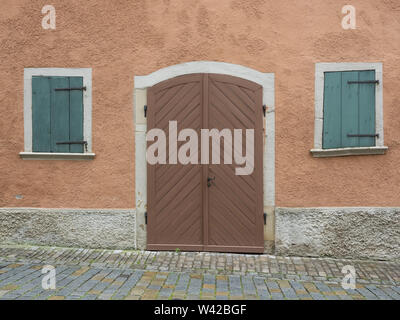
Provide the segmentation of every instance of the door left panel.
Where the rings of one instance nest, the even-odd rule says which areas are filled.
[[[163,130],[166,137],[166,164],[148,165],[147,189],[148,193],[148,205],[147,246],[148,250],[172,250],[179,249],[189,251],[203,250],[203,205],[202,201],[203,179],[202,165],[198,164],[181,165],[179,160],[176,164],[169,164],[177,158],[179,148],[189,140],[177,142],[177,150],[171,150],[174,145],[169,143],[170,138],[169,127],[171,121],[177,121],[177,132],[184,129],[192,129],[196,131],[199,137],[202,126],[203,84],[203,74],[194,74],[177,77],[158,84],[148,90],[148,132],[155,128]],[[176,136],[171,132],[171,139],[176,141]],[[197,150],[200,156],[200,143]],[[152,140],[148,145],[154,144]]]

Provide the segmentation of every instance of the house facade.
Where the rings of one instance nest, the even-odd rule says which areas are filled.
[[[355,11],[341,11],[347,3],[340,1],[298,1],[294,2],[229,0],[219,1],[95,1],[75,2],[55,1],[44,11],[42,1],[6,0],[0,15],[0,154],[0,244],[10,244],[125,249],[263,253],[285,255],[393,259],[400,258],[400,157],[398,104],[400,100],[400,4],[396,1],[354,0],[351,4]],[[203,150],[213,152],[214,145],[174,152],[158,150],[155,155],[166,162],[148,163],[148,150],[156,140],[153,129],[163,129],[168,146],[182,147],[192,132],[201,136],[202,130],[227,130],[220,141],[221,153],[233,157],[234,161],[217,163],[203,161]],[[238,167],[246,167],[245,154],[252,157],[248,174],[237,174]],[[247,143],[237,148],[234,143],[240,138]],[[249,129],[254,138],[251,144],[246,140]],[[54,26],[46,27],[46,21],[55,22]],[[234,147],[227,148],[230,136]]]

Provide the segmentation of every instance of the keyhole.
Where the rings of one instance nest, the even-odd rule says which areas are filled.
[[[213,178],[208,177],[207,182],[208,187],[212,187],[210,186],[215,185],[215,182],[214,182],[216,179],[215,175]]]

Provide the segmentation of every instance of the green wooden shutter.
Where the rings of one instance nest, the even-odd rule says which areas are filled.
[[[344,72],[325,72],[324,95],[323,148],[326,149],[339,148],[375,146],[375,137],[350,137],[347,135],[375,135],[375,84],[367,83],[348,83],[371,80],[375,80],[375,71],[348,71]]]
[[[75,90],[70,91],[70,97],[69,123],[70,141],[83,141],[83,91]],[[83,88],[83,77],[70,77],[70,88]],[[84,153],[84,145],[72,144],[70,146],[70,153]]]
[[[69,79],[66,77],[52,77],[51,81],[52,87],[51,85],[52,91],[51,92],[52,98],[51,121],[51,140],[52,152],[63,153],[69,153],[69,145],[58,145],[57,142],[65,142],[69,141],[69,101],[70,91],[57,91],[54,89],[61,88],[69,88]]]
[[[83,145],[75,144],[57,144],[57,142],[83,141],[83,92],[79,90],[63,90],[59,91],[54,89],[79,88],[83,87],[83,77],[32,77],[32,104],[33,138],[33,152],[81,153],[83,153],[84,149]]]
[[[51,152],[51,106],[50,91],[51,93],[50,84],[50,78],[46,77],[33,77],[32,80],[32,148],[33,152]]]
[[[375,88],[376,84],[359,84],[359,120],[360,134],[365,134],[376,135],[376,125],[375,96],[376,92]],[[363,71],[359,73],[359,81],[371,81],[376,79],[375,71]],[[376,139],[373,137],[360,137],[360,147],[376,146]]]
[[[340,147],[341,143],[341,76],[341,72],[330,72],[325,74],[324,91],[324,109],[323,138],[323,148],[328,149],[336,148]]]
[[[359,134],[359,128],[358,121],[359,123],[358,106],[358,91],[359,84],[349,84],[348,81],[358,81],[358,72],[342,72],[342,83],[341,106],[342,110],[341,121],[342,122],[341,135],[342,138],[340,147],[359,147],[359,137],[348,137],[347,134]]]

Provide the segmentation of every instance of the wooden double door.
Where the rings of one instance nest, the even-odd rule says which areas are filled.
[[[147,250],[172,250],[262,253],[264,249],[263,230],[263,137],[262,86],[243,79],[225,75],[209,74],[191,74],[174,78],[155,85],[148,90],[148,130],[156,128],[165,131],[167,144],[166,155],[166,164],[147,165],[147,195],[148,199],[147,216]],[[210,164],[201,164],[201,129],[230,129],[234,138],[234,129],[242,129],[242,154],[246,155],[246,129],[254,129],[254,153],[246,156],[254,156],[254,169],[251,175],[236,175],[236,168],[244,166],[236,164],[232,154],[232,164],[224,164],[224,147],[225,139],[221,139],[220,150],[222,164],[212,164],[212,143],[210,139]],[[176,159],[177,155],[169,152],[169,127],[171,121],[176,121],[178,133],[184,129],[194,129],[198,135],[198,164],[171,164],[169,160]],[[186,142],[177,142],[177,151]]]

